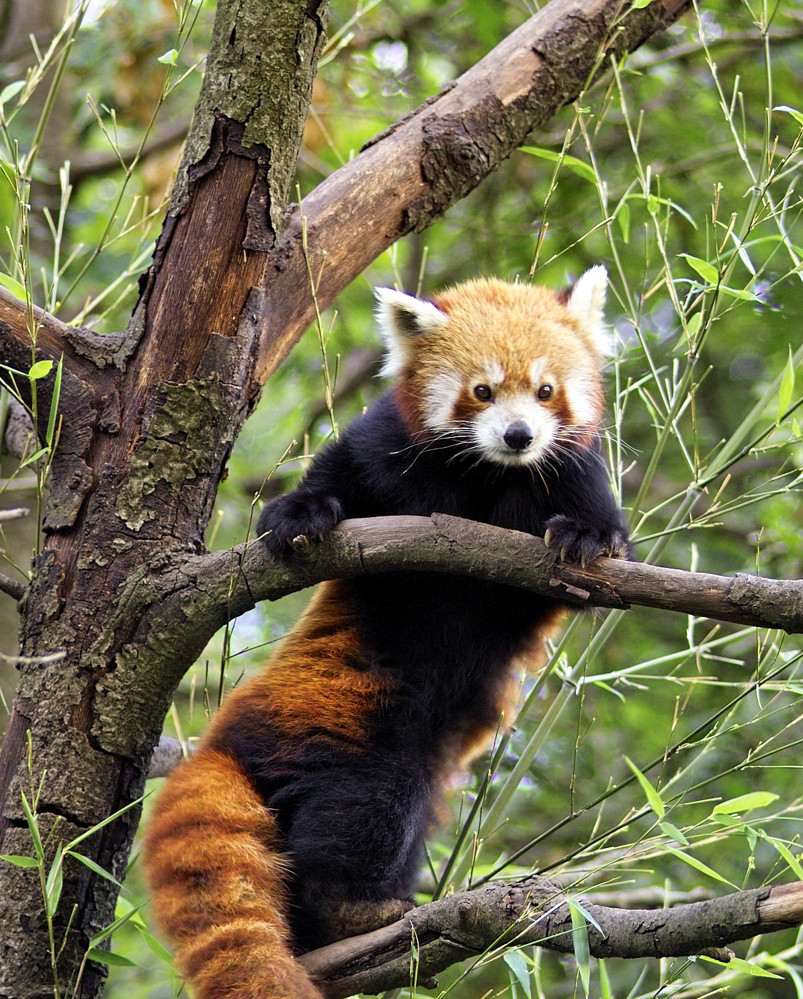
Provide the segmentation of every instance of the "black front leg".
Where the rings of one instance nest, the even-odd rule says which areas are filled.
[[[344,517],[342,506],[337,497],[312,491],[302,486],[293,492],[272,501],[264,508],[258,520],[257,529],[268,549],[276,556],[286,555],[297,537],[303,536],[311,540],[319,540],[332,530]]]

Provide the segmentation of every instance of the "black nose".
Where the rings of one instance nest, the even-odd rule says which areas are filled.
[[[526,449],[533,440],[532,432],[526,423],[522,421],[515,421],[506,430],[503,437],[504,441],[509,448],[515,451],[522,451]]]

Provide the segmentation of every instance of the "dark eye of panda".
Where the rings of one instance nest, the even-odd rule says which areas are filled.
[[[553,395],[553,386],[549,384],[542,384],[537,391],[537,398],[542,401],[548,400]]]
[[[476,398],[481,401],[489,401],[492,397],[492,389],[487,385],[481,384],[476,386],[475,386],[473,391]]]

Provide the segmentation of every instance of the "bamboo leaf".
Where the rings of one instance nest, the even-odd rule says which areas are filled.
[[[8,862],[18,867],[27,868],[39,867],[40,861],[33,857],[18,855],[0,855],[0,859]]]
[[[45,906],[47,915],[51,917],[55,914],[60,900],[63,887],[63,847],[59,845],[47,876],[45,891]]]
[[[699,955],[700,959],[717,965],[730,971],[737,971],[750,976],[772,978],[781,978],[783,977],[769,971],[740,958],[734,957],[725,962],[703,955]]]
[[[114,884],[122,887],[121,883],[107,871],[91,859],[81,854],[68,849],[65,854],[79,861],[95,873]]]
[[[54,438],[60,395],[63,367],[63,356],[57,363],[47,428],[46,433],[46,443],[49,449],[52,447]]]
[[[92,961],[106,965],[124,967],[137,967],[137,963],[120,954],[114,952],[95,949],[90,949],[87,953],[87,958]]]
[[[712,264],[700,258],[684,253],[679,255],[686,259],[694,271],[708,283],[715,286],[719,283],[720,275],[718,269]]]
[[[33,842],[36,855],[40,861],[44,859],[44,852],[36,818],[31,809],[24,792],[21,792],[22,806]]]
[[[28,372],[28,378],[32,381],[39,380],[49,374],[53,366],[53,361],[49,359],[43,359],[32,364]]]
[[[569,900],[569,904],[572,926],[572,937],[574,953],[578,968],[578,971],[586,996],[590,994],[590,948],[588,936],[587,912],[576,902]]]
[[[628,757],[625,757],[626,762],[635,775],[647,799],[648,803],[659,819],[663,819],[665,814],[665,807],[658,793],[646,777]]]
[[[532,995],[532,986],[529,966],[523,954],[517,950],[509,950],[503,955],[503,959],[506,964],[528,998],[531,999]]]
[[[729,885],[735,888],[736,886],[717,872],[689,854],[683,851],[670,847],[666,847],[668,852],[696,870],[718,881]]]
[[[564,165],[567,169],[584,179],[596,184],[596,176],[592,167],[583,161],[567,154],[562,154],[551,150],[526,146],[520,147],[521,151],[533,156]]]
[[[0,285],[4,287],[19,299],[24,300],[26,295],[24,286],[18,281],[9,275],[4,273],[0,273]]]
[[[778,799],[778,795],[774,793],[757,791],[738,796],[720,803],[713,808],[711,815],[717,815],[724,814],[729,815],[742,813],[757,808],[766,807]]]
[[[778,419],[779,421],[789,406],[791,401],[795,383],[795,372],[792,354],[790,345],[788,359],[782,376],[778,394]]]

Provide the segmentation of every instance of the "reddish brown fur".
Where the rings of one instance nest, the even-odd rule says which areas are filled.
[[[289,737],[303,736],[311,729],[324,730],[341,739],[361,744],[373,713],[380,707],[388,691],[374,673],[354,668],[365,657],[360,647],[354,614],[338,580],[322,584],[302,618],[279,647],[268,669],[228,696],[191,761],[173,774],[160,796],[144,844],[144,862],[153,891],[152,904],[158,921],[175,946],[177,965],[188,980],[197,999],[294,997],[320,999],[320,994],[293,959],[286,917],[285,869],[276,821],[234,759],[211,748],[217,734],[253,709]],[[187,891],[187,886],[198,887],[207,870],[216,872],[202,892]]]
[[[264,807],[250,781],[229,756],[201,747],[189,764],[182,764],[167,783],[145,837],[144,857],[153,892],[152,903],[158,922],[174,944],[177,965],[188,978],[197,999],[296,996],[300,999],[321,999],[321,995],[292,956],[285,914],[287,903],[276,821],[270,811]]]
[[[443,330],[410,342],[409,363],[396,390],[399,405],[410,425],[420,432],[424,429],[421,405],[430,392],[433,379],[442,372],[454,373],[463,379],[467,390],[461,397],[456,418],[467,421],[483,407],[468,390],[482,374],[481,361],[486,358],[499,361],[506,371],[505,390],[532,392],[529,371],[532,359],[541,356],[550,358],[549,376],[555,385],[555,394],[545,405],[555,411],[565,425],[573,422],[570,403],[564,388],[569,379],[581,376],[585,384],[583,396],[593,407],[593,417],[588,423],[589,432],[593,431],[602,409],[603,398],[599,375],[600,355],[594,336],[572,313],[551,289],[527,284],[513,285],[496,279],[480,279],[467,282],[432,299],[433,303],[450,318]]]
[[[271,668],[252,681],[242,692],[234,691],[223,708],[222,721],[240,714],[243,700],[258,701],[262,712],[271,718],[278,729],[290,735],[302,735],[312,727],[324,728],[333,735],[358,743],[363,742],[371,716],[381,706],[387,691],[375,673],[369,672],[353,612],[342,593],[342,587],[337,580],[321,586],[297,625],[284,641],[271,662]]]

